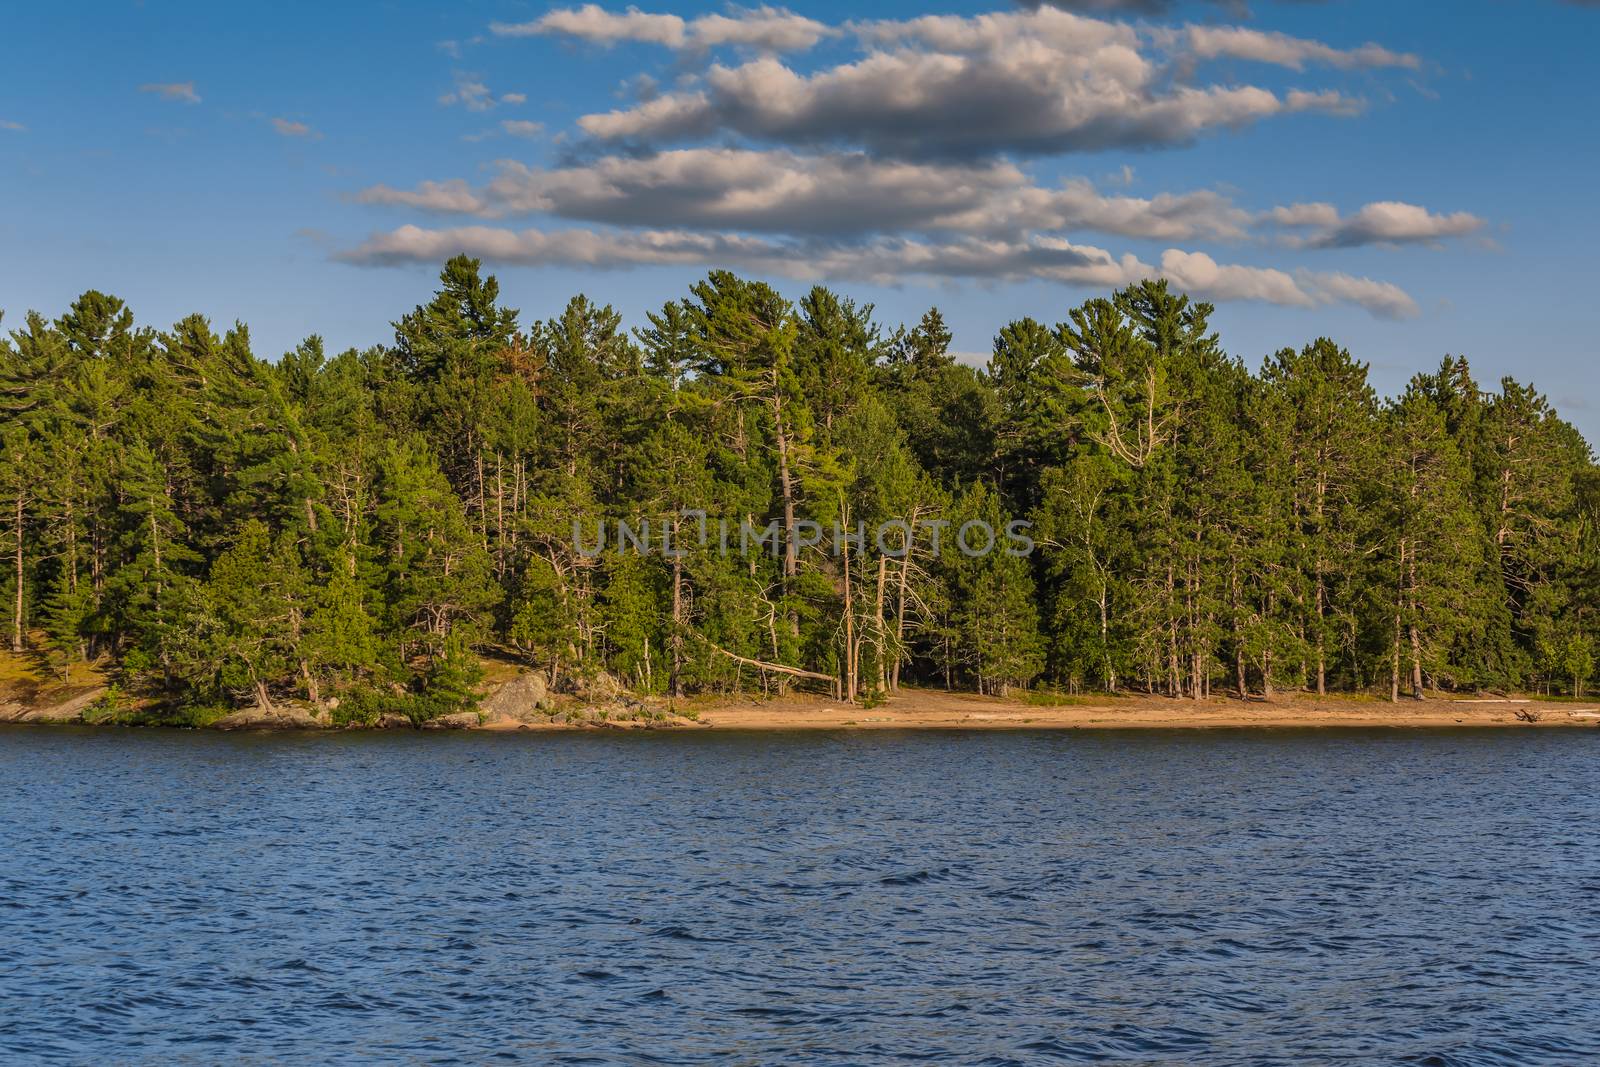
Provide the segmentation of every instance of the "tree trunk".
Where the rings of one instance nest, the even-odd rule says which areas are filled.
[[[1317,562],[1317,581],[1315,595],[1317,620],[1316,653],[1317,671],[1316,691],[1319,696],[1326,696],[1325,606],[1325,592],[1321,558]]]
[[[1104,659],[1104,668],[1105,680],[1109,691],[1113,693],[1117,692],[1117,679],[1109,643],[1108,602],[1108,585],[1102,572],[1099,587],[1098,603],[1102,654]],[[1095,562],[1091,554],[1091,563]]]
[[[679,554],[674,555],[672,569],[672,626],[669,689],[675,699],[683,697],[681,679],[683,624],[682,596],[683,574],[683,562],[681,554],[681,546],[677,546],[678,536],[678,522],[674,519],[672,537]]]
[[[1421,660],[1421,640],[1417,620],[1416,583],[1416,554],[1414,548],[1409,557],[1408,586],[1410,591],[1409,604],[1411,617],[1408,628],[1412,655],[1412,694],[1417,700],[1423,697],[1423,676]]]
[[[1399,695],[1400,661],[1401,653],[1402,617],[1397,600],[1397,609],[1394,619],[1391,665],[1391,703],[1397,703]]]
[[[504,496],[503,455],[497,451],[495,469],[496,484],[495,493],[496,515],[496,564],[497,576],[503,581],[506,573],[505,550],[505,511]]]
[[[906,557],[900,561],[896,610],[895,653],[891,671],[890,688],[898,692],[899,687],[904,645],[904,638],[910,557],[908,544]]]
[[[786,596],[792,593],[793,582],[797,574],[798,548],[794,540],[795,506],[793,483],[789,459],[789,446],[783,418],[782,397],[775,367],[772,382],[773,392],[772,402],[775,427],[775,441],[779,464],[779,478],[784,524],[784,541],[783,572]],[[797,613],[791,609],[788,615],[792,636],[799,637],[799,622]]]
[[[850,544],[847,537],[842,543],[842,555],[844,590],[844,625],[845,635],[843,692],[845,701],[854,702],[857,693],[855,624],[853,607]],[[848,526],[848,512],[841,508],[842,517]]]
[[[24,578],[24,496],[22,487],[19,483],[15,505],[14,527],[15,537],[15,594],[13,628],[11,643],[13,653],[21,653],[23,649]]]
[[[1409,627],[1412,662],[1412,674],[1411,681],[1413,697],[1419,700],[1423,698],[1423,673],[1421,661],[1421,646],[1419,630],[1414,622]]]
[[[886,633],[885,612],[887,576],[887,557],[879,555],[875,607],[875,645],[877,653],[877,685],[880,693],[888,690],[886,650],[884,637]]]

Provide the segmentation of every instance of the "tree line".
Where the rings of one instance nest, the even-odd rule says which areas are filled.
[[[1362,363],[1328,339],[1274,353],[1255,372],[1225,352],[1208,322],[1213,309],[1150,281],[1071,309],[1056,326],[1024,318],[1000,329],[984,369],[957,362],[939,311],[890,331],[865,306],[818,286],[793,303],[765,284],[717,270],[630,332],[615,311],[579,295],[549,321],[522,320],[474,259],[447,263],[435,296],[395,322],[393,343],[329,355],[315,335],[273,363],[254,354],[242,324],[219,335],[198,315],[161,332],[138,324],[120,299],[88,291],[53,321],[33,312],[0,343],[0,513],[11,648],[68,672],[74,663],[99,662],[130,692],[179,707],[336,701],[350,719],[397,707],[423,719],[472,705],[483,652],[513,656],[569,689],[607,673],[638,693],[673,695],[827,684],[849,699],[874,700],[908,682],[999,692],[1032,685],[1204,698],[1215,692],[1373,691],[1396,699],[1430,689],[1582,691],[1593,669],[1600,576],[1600,477],[1587,442],[1532,387],[1507,379],[1485,392],[1459,357],[1415,377],[1398,398],[1379,398]],[[792,535],[797,524],[954,527],[1030,523],[1033,554],[935,552],[920,538],[887,552],[871,538],[827,551]],[[685,549],[676,553],[584,552],[573,531],[646,515]],[[705,520],[788,530],[775,552],[721,553],[678,527]]]

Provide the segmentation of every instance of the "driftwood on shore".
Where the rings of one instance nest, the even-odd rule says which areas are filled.
[[[795,677],[826,682],[836,687],[839,681],[835,676],[755,659],[739,655],[728,651],[705,638],[700,639],[714,651],[734,661],[760,670],[773,672]]]

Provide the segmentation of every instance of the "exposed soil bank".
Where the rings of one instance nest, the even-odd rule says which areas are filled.
[[[1088,697],[1053,706],[1038,706],[1020,701],[938,691],[904,691],[882,706],[870,709],[800,696],[771,701],[690,702],[701,723],[716,728],[756,729],[1034,729],[1395,727],[1402,728],[1499,727],[1600,727],[1600,703],[1568,703],[1500,698],[1403,700],[1398,704],[1358,698],[1292,696],[1268,701],[1221,698],[1201,702],[1145,697]]]

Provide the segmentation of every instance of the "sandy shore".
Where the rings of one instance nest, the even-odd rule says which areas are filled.
[[[1222,698],[1199,702],[1145,697],[1083,698],[1053,706],[1034,706],[1021,701],[939,691],[904,691],[882,706],[869,709],[803,696],[768,701],[686,702],[701,724],[712,728],[762,730],[805,729],[1035,729],[1396,727],[1401,728],[1506,727],[1525,728],[1600,727],[1600,703],[1566,703],[1500,698],[1404,700],[1397,704],[1368,699],[1291,697],[1269,701]],[[1518,712],[1536,717],[1535,723],[1518,717]]]

